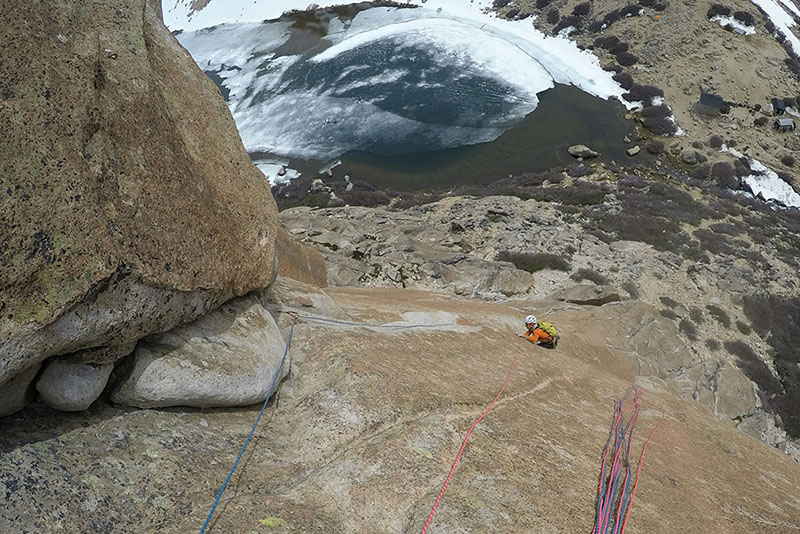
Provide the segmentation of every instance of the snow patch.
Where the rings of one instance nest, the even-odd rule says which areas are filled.
[[[798,14],[797,7],[793,9],[787,6],[791,0],[781,0],[778,2],[774,0],[750,0],[755,4],[759,6],[768,16],[773,24],[786,36],[796,54],[800,54],[800,41],[794,34],[790,28],[796,24],[793,17],[786,9]]]
[[[757,160],[747,157],[751,168],[761,174],[753,174],[743,177],[744,182],[748,185],[754,196],[761,196],[767,200],[774,200],[786,206],[793,207],[800,207],[800,195],[792,187],[792,186],[783,180],[773,171]],[[743,154],[732,148],[723,145],[720,151],[728,153],[738,158],[745,157]]]
[[[746,25],[742,23],[738,20],[734,18],[729,16],[717,15],[708,20],[719,22],[720,26],[724,27],[729,24],[735,29],[739,29],[746,35],[751,35],[757,33],[754,27]]]

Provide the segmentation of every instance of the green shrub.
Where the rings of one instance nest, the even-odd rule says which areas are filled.
[[[705,307],[709,312],[710,315],[726,328],[730,328],[731,321],[729,317],[726,312],[719,307],[715,305],[710,304]]]
[[[686,337],[692,341],[697,341],[699,337],[697,329],[694,324],[690,321],[685,319],[681,319],[679,325],[679,329]]]
[[[623,88],[629,91],[633,87],[634,83],[632,76],[626,72],[620,72],[611,77]]]
[[[707,339],[705,343],[706,347],[713,351],[716,351],[720,349],[720,344],[717,340],[713,339]]]
[[[543,253],[521,253],[506,251],[500,251],[497,256],[497,261],[504,261],[512,263],[519,269],[532,273],[545,269],[558,270],[568,272],[571,268],[570,264],[565,260],[559,256],[553,254]]]
[[[737,363],[745,374],[752,380],[764,391],[768,393],[778,394],[783,392],[783,388],[780,381],[775,376],[766,364],[755,352],[750,346],[743,342],[738,341],[724,343],[725,349],[730,353],[737,357]]]
[[[675,312],[669,309],[664,309],[660,311],[660,315],[663,317],[674,320],[677,320],[679,317]]]
[[[646,149],[648,153],[656,155],[663,153],[665,149],[665,145],[663,141],[657,140],[650,140],[646,146]]]
[[[585,2],[577,5],[573,10],[573,15],[578,16],[584,16],[588,14],[590,10],[590,2]]]
[[[755,20],[752,14],[748,12],[744,11],[736,11],[733,15],[734,18],[743,24],[749,26],[755,26]]]
[[[650,117],[646,117],[642,122],[643,126],[654,134],[661,135],[674,135],[677,131],[677,124],[667,117],[652,116]]]
[[[593,282],[598,285],[608,284],[609,281],[607,277],[596,271],[586,268],[580,268],[575,272],[570,275],[571,279],[578,281],[588,280]]]
[[[711,5],[711,6],[707,12],[707,18],[710,19],[716,16],[723,16],[727,17],[731,16],[732,10],[728,7],[717,3]]]
[[[690,319],[695,323],[699,324],[703,324],[704,318],[703,312],[700,308],[696,307],[692,307],[690,310]]]
[[[752,329],[749,324],[739,320],[737,320],[736,323],[737,328],[742,334],[746,335],[750,335],[752,331]]]
[[[631,299],[639,299],[640,295],[638,288],[634,282],[630,281],[622,282],[622,288],[630,295]]]
[[[662,304],[671,308],[675,308],[679,306],[681,304],[667,296],[663,296],[659,298],[659,299]]]

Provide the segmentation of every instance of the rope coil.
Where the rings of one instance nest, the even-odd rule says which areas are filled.
[[[633,385],[623,398],[615,402],[614,413],[608,439],[603,452],[597,502],[596,518],[592,534],[624,534],[630,512],[635,496],[647,446],[664,419],[664,414],[651,432],[643,446],[633,485],[631,488],[632,469],[630,455],[633,434],[641,406],[642,389]],[[631,406],[624,406],[632,394],[633,412],[627,422],[625,416]],[[606,475],[610,455],[613,457],[610,473]],[[616,511],[613,505],[617,502]]]

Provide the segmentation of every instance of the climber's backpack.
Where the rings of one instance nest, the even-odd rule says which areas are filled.
[[[544,321],[538,321],[538,327],[546,332],[550,337],[555,338],[557,337],[557,330],[555,326],[548,322]]]

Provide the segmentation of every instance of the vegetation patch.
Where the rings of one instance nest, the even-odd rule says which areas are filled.
[[[514,264],[516,268],[532,273],[547,269],[569,272],[571,268],[570,264],[560,256],[546,253],[522,253],[506,251],[500,251],[497,256],[497,261],[505,261]]]
[[[718,306],[711,304],[705,306],[710,315],[722,325],[727,328],[729,328],[731,324],[731,320],[725,311]]]
[[[690,321],[685,319],[681,319],[679,323],[679,328],[680,332],[684,334],[688,339],[692,341],[696,341],[700,338],[696,326]]]
[[[717,16],[730,17],[732,13],[732,9],[728,7],[721,4],[712,4],[707,13],[708,20]]]
[[[749,324],[739,320],[737,320],[736,323],[737,328],[741,333],[745,335],[749,335],[752,333],[752,329]]]
[[[639,102],[650,103],[654,97],[663,97],[665,92],[656,86],[648,85],[634,84],[628,92],[622,95],[624,99],[630,102]]]
[[[572,280],[579,281],[588,280],[593,282],[598,285],[604,285],[609,283],[608,278],[598,272],[591,269],[585,268],[579,268],[576,272],[572,273],[570,277]]]
[[[629,294],[631,299],[637,299],[640,297],[640,293],[636,284],[632,281],[627,281],[622,283],[622,288]]]

